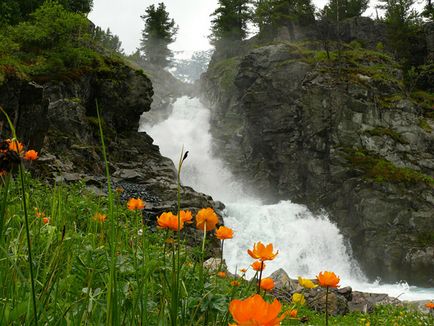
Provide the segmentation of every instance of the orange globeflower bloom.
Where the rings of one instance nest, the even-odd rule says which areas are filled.
[[[221,271],[217,273],[217,277],[218,276],[222,278],[225,278],[226,277],[226,273],[223,271]]]
[[[336,276],[334,272],[324,271],[325,272],[320,272],[316,277],[318,281],[320,286],[325,287],[331,287],[336,288],[339,286],[338,284],[340,280],[340,278]]]
[[[49,222],[50,221],[48,217],[43,217],[42,220],[44,224],[48,224]]]
[[[216,231],[216,237],[221,240],[232,239],[233,237],[233,230],[227,227],[223,226],[220,226]]]
[[[199,210],[197,214],[196,215],[196,227],[200,230],[204,230],[204,226],[206,223],[206,231],[210,231],[213,230],[218,222],[218,217],[217,215],[212,208],[204,208],[200,210]]]
[[[292,318],[296,318],[298,313],[297,309],[292,309],[291,311],[290,309],[289,316]]]
[[[233,281],[232,282],[231,280],[230,285],[235,287],[240,286],[240,282],[236,280]]]
[[[251,267],[256,271],[260,271],[265,269],[266,265],[265,263],[261,263],[261,261],[255,261],[255,262],[251,264]]]
[[[434,309],[434,303],[431,301],[427,303],[426,302],[425,307],[426,307],[430,309]]]
[[[181,210],[180,213],[180,217],[181,221],[185,223],[190,224],[192,223],[192,212],[188,210],[184,211],[185,210]]]
[[[260,242],[254,244],[254,247],[252,252],[249,248],[248,253],[251,257],[255,259],[259,259],[260,261],[271,260],[272,260],[277,256],[278,252],[273,253],[273,246],[271,243],[266,246]]]
[[[276,299],[270,304],[263,299],[260,295],[256,294],[244,300],[232,300],[229,306],[229,310],[237,326],[275,326],[280,325],[280,322],[285,318],[286,314],[282,314],[279,318],[278,315],[281,310],[281,303]]]
[[[24,155],[24,159],[27,160],[28,160],[32,161],[37,159],[38,157],[38,152],[34,150],[28,150],[30,151],[26,151]]]
[[[271,278],[262,278],[260,282],[260,286],[263,290],[267,291],[271,291],[275,286],[274,280]]]
[[[240,270],[241,273],[246,273],[247,271],[247,269],[243,268],[241,269]]]
[[[127,205],[128,209],[132,211],[135,210],[140,210],[144,209],[145,205],[142,199],[138,198],[131,198],[130,200],[129,198]]]
[[[158,227],[164,229],[170,229],[174,231],[178,231],[178,217],[172,213],[170,212],[163,212],[157,220],[158,226]],[[179,229],[182,230],[184,226],[184,224],[182,220],[181,221]]]
[[[94,220],[101,223],[105,222],[107,218],[107,216],[101,213],[97,212],[93,217]]]
[[[22,153],[24,149],[24,145],[20,142],[16,140],[7,139],[6,141],[9,145],[9,149],[10,151],[14,151],[18,153],[18,154]]]

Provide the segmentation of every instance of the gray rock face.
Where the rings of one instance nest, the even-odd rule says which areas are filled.
[[[106,186],[104,161],[102,154],[96,110],[96,99],[100,108],[110,170],[113,182],[124,191],[121,197],[124,201],[132,197],[141,197],[147,202],[144,214],[150,224],[155,226],[156,216],[165,211],[176,211],[177,191],[176,170],[171,160],[162,156],[151,138],[145,133],[138,132],[140,114],[150,110],[153,91],[151,82],[145,75],[122,64],[113,64],[109,72],[85,74],[77,80],[65,81],[50,81],[42,85],[25,81],[10,81],[0,86],[0,105],[4,107],[14,121],[19,138],[32,148],[38,151],[42,157],[32,164],[33,174],[43,179],[60,182],[75,182],[81,180],[85,182],[91,187],[102,189]],[[181,187],[182,208],[196,211],[201,208],[208,207],[222,208],[221,204],[214,202],[210,196],[195,192],[191,187]],[[197,233],[193,228],[188,227],[193,236]],[[202,238],[198,233],[197,242]],[[220,245],[216,242],[216,249]]]
[[[433,191],[434,161],[434,122],[414,100],[406,98],[402,90],[402,74],[391,60],[380,56],[374,58],[372,52],[353,58],[354,52],[344,52],[341,66],[322,60],[307,59],[303,52],[291,44],[278,44],[254,49],[234,67],[236,78],[226,95],[222,92],[221,81],[212,68],[203,79],[203,97],[212,107],[213,134],[216,139],[216,151],[220,153],[235,173],[260,195],[272,201],[287,199],[307,205],[314,212],[325,209],[344,235],[349,239],[355,257],[369,276],[393,282],[403,280],[422,285],[429,285],[434,263],[433,241],[434,219]]]

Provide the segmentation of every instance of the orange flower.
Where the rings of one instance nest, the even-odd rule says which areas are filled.
[[[336,288],[339,286],[338,284],[340,280],[340,278],[336,276],[334,272],[324,271],[325,272],[320,272],[316,277],[318,281],[320,286],[325,287],[331,287]]]
[[[181,221],[185,223],[190,224],[192,223],[192,212],[188,210],[184,211],[185,210],[181,210],[180,213],[180,217]]]
[[[26,160],[30,160],[32,161],[37,159],[38,157],[38,152],[34,150],[28,150],[30,151],[26,151],[24,155],[24,159]]]
[[[166,229],[170,229],[174,231],[178,231],[178,217],[172,213],[170,212],[165,212],[159,216],[157,220],[158,226],[159,228]],[[184,226],[184,224],[182,220],[182,218],[181,221],[179,229],[182,230]]]
[[[35,211],[35,216],[38,218],[43,218],[45,217],[45,213],[44,212],[40,212],[38,208],[35,207],[34,209]]]
[[[218,217],[217,215],[212,208],[204,208],[200,210],[199,211],[196,216],[196,227],[200,230],[204,230],[204,227],[206,223],[206,231],[210,231],[213,230],[218,222]]]
[[[241,269],[240,270],[241,273],[246,273],[247,271],[247,269],[243,268]]]
[[[217,276],[223,278],[227,277],[226,276],[226,273],[223,271],[221,271],[217,273]]]
[[[252,252],[249,248],[248,253],[251,257],[255,259],[259,259],[260,261],[271,260],[272,260],[277,256],[278,252],[273,253],[273,246],[271,243],[266,246],[260,242],[254,244],[254,247]]]
[[[22,153],[24,149],[24,145],[20,142],[16,140],[7,139],[6,141],[9,145],[9,149],[10,151],[14,151],[20,154]]]
[[[221,240],[232,239],[233,237],[233,230],[227,227],[223,226],[220,226],[216,231],[216,237]]]
[[[271,291],[275,286],[274,280],[271,278],[262,278],[260,282],[260,286],[263,290],[267,291]]]
[[[296,318],[298,313],[297,309],[291,309],[289,313],[289,316],[292,318]]]
[[[105,222],[107,218],[107,216],[101,213],[97,212],[93,217],[94,220],[101,223]]]
[[[235,287],[240,286],[240,282],[236,280],[233,281],[232,282],[231,280],[230,285]]]
[[[244,300],[232,300],[229,306],[229,310],[238,326],[275,326],[280,325],[280,322],[285,318],[286,314],[282,314],[279,318],[278,315],[281,310],[281,303],[276,299],[270,304],[265,301],[260,295],[256,294]]]
[[[3,176],[5,176],[7,173],[7,171],[5,170],[0,170],[0,177]]]
[[[142,199],[138,198],[131,198],[130,200],[129,198],[127,205],[128,209],[132,211],[135,210],[140,210],[144,209],[145,205]]]
[[[48,224],[49,222],[50,221],[48,217],[43,217],[42,220],[44,224]]]
[[[265,263],[261,263],[261,261],[255,261],[255,262],[251,264],[251,267],[256,271],[260,271],[265,269],[266,265]]]
[[[425,307],[427,307],[429,309],[434,309],[434,303],[431,301],[427,303],[426,302]]]

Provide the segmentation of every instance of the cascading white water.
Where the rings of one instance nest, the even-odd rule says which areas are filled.
[[[259,198],[254,198],[244,195],[241,186],[233,177],[222,161],[211,152],[212,142],[210,131],[210,111],[195,98],[182,97],[175,102],[172,114],[165,120],[155,125],[142,125],[140,130],[145,131],[152,137],[163,155],[177,162],[182,146],[189,151],[189,155],[183,166],[182,180],[183,184],[191,186],[198,191],[212,195],[215,200],[220,200],[226,205],[225,216],[225,224],[235,230],[234,238],[225,242],[224,257],[230,270],[234,271],[238,268],[247,268],[252,262],[246,251],[256,242],[273,243],[279,253],[276,259],[267,263],[266,276],[278,268],[283,268],[292,278],[300,276],[313,278],[320,271],[331,270],[341,277],[341,285],[351,285],[353,289],[369,292],[387,293],[401,299],[412,300],[433,299],[434,289],[411,288],[407,283],[391,284],[368,283],[346,248],[343,237],[336,226],[325,216],[315,216],[304,206],[285,201],[272,205],[264,205]]]

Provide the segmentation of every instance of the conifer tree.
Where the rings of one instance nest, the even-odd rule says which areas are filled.
[[[142,34],[141,46],[140,50],[144,53],[146,60],[152,64],[163,68],[168,66],[173,55],[172,51],[168,47],[169,44],[173,43],[178,29],[175,25],[174,19],[169,18],[169,14],[166,10],[166,7],[164,3],[159,3],[157,7],[151,5],[145,9],[145,14],[141,16],[145,23],[144,31],[143,29]]]
[[[212,33],[210,37],[211,41],[216,44],[220,41],[241,41],[247,36],[247,24],[251,17],[251,13],[248,5],[251,0],[218,0],[218,8],[210,15],[215,18],[211,22],[211,29]]]
[[[117,35],[113,34],[109,28],[105,31],[100,28],[101,27],[96,27],[94,31],[94,37],[95,41],[96,41],[106,49],[116,53],[123,54],[122,43]]]
[[[420,21],[418,13],[412,8],[416,0],[380,0],[380,5],[377,7],[385,10],[384,20],[387,25],[388,41],[388,46],[394,51],[394,55],[401,60],[406,69],[413,65],[417,65],[416,62],[420,61],[413,52],[413,46],[421,41],[417,38],[421,36]]]
[[[330,0],[328,4],[324,8],[324,15],[331,21],[341,21],[348,18],[357,17],[362,15],[368,8],[369,0]]]
[[[293,23],[296,23],[300,25],[307,25],[312,24],[315,20],[314,11],[315,13],[315,8],[311,0],[258,0],[256,2],[255,21],[259,27],[261,34],[268,33],[274,34],[280,26],[289,26]]]

